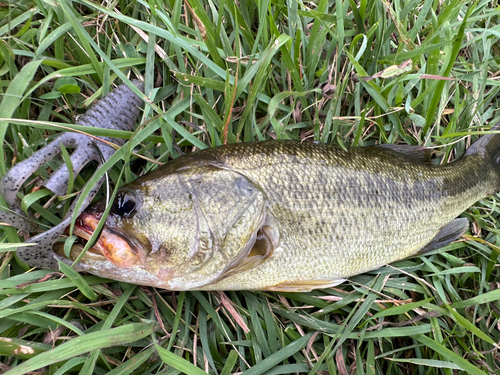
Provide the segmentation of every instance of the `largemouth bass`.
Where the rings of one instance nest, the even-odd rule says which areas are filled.
[[[343,150],[330,145],[279,141],[234,144],[200,151],[180,157],[120,189],[98,241],[83,257],[80,263],[81,268],[94,274],[122,281],[174,290],[243,290],[305,291],[337,285],[349,277],[413,255],[444,246],[459,238],[468,229],[468,220],[455,218],[477,201],[500,190],[500,134],[488,134],[472,145],[463,157],[451,164],[438,166],[424,160],[427,150],[414,146],[376,146]],[[74,232],[84,240],[89,239],[104,211],[105,202],[98,202],[78,218]],[[70,257],[75,260],[82,250],[82,244],[74,244]],[[60,247],[55,252],[64,255]]]

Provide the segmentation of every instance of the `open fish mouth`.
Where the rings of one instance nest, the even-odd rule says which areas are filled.
[[[129,268],[141,263],[138,250],[132,246],[119,234],[105,226],[95,244],[87,251],[83,258],[84,262],[86,258],[91,259],[102,259],[103,256],[117,267],[124,268]],[[71,258],[76,259],[88,242],[98,226],[99,220],[96,216],[89,214],[83,213],[78,218],[72,233],[78,237],[77,241],[73,245],[71,251]],[[64,246],[54,245],[54,251],[58,254],[64,256]]]

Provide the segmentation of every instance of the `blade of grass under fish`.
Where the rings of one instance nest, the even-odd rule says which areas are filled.
[[[0,104],[0,117],[7,119],[11,118],[21,103],[20,101],[27,88],[30,84],[42,61],[43,60],[36,60],[30,62],[24,66],[20,73],[16,75],[9,85]],[[0,142],[4,145],[4,139],[9,125],[8,120],[2,120],[0,123]],[[0,177],[6,173],[5,159],[2,157],[0,160]]]
[[[381,93],[379,88],[376,84],[371,81],[366,82],[361,78],[360,83],[371,96],[384,112],[389,112],[389,105],[386,100]],[[407,136],[398,117],[393,113],[389,113],[387,114],[393,125],[398,134],[404,139],[407,144],[412,144],[411,138]],[[360,76],[363,77],[367,76],[366,72],[350,53],[346,52],[351,62]],[[389,140],[385,140],[385,144]],[[381,135],[385,135],[382,132]]]
[[[498,348],[497,343],[485,333],[481,331],[481,330],[460,314],[447,304],[443,304],[448,310],[451,314],[454,320],[462,327],[463,327],[472,333],[488,343]]]
[[[432,297],[420,301],[406,304],[398,306],[398,305],[390,307],[375,314],[370,319],[377,319],[381,317],[389,316],[394,315],[401,315],[411,310],[421,307],[425,304],[435,299]]]
[[[40,60],[36,60],[30,62],[23,67],[20,73],[16,75],[10,83],[0,104],[0,117],[7,118],[4,121],[0,120],[0,143],[4,146],[6,133],[9,125],[9,120],[14,114],[17,108],[21,103],[21,98],[31,81],[34,75],[37,71],[42,61]],[[4,231],[10,243],[17,243],[21,241],[15,229],[11,227],[3,227]],[[5,158],[0,156],[0,177],[2,177],[6,172]],[[2,195],[0,198],[0,207],[8,207]]]
[[[110,329],[113,325],[115,321],[125,304],[128,300],[135,289],[136,285],[123,284],[125,290],[116,303],[108,317],[104,322],[102,326],[102,330]],[[89,356],[85,362],[79,374],[90,374],[94,373],[94,368],[98,357],[101,353],[101,349],[96,349],[91,352]],[[70,268],[71,267],[65,266],[71,269],[74,273],[75,271]]]
[[[76,302],[72,302],[55,300],[50,300],[43,297],[43,301],[38,302],[35,300],[30,303],[18,308],[4,309],[0,312],[0,318],[4,318],[15,315],[32,310],[36,310],[44,307],[48,305],[53,305],[53,307],[60,306],[68,306],[77,307],[87,312],[92,311],[91,315],[92,314],[97,316],[102,319],[106,319],[108,316],[108,314],[101,312],[97,310],[91,311],[93,310],[80,303]],[[63,289],[69,289],[68,287]],[[62,295],[63,293],[59,293]]]
[[[231,350],[228,355],[226,361],[225,365],[220,373],[220,375],[230,375],[238,359],[238,354],[235,350]]]
[[[430,275],[428,276],[440,276],[453,274],[458,273],[480,273],[481,271],[478,267],[472,266],[465,266],[463,267],[458,267],[450,269],[443,270]]]
[[[461,49],[461,47],[465,33],[465,28],[467,25],[468,19],[475,7],[477,2],[470,5],[466,13],[459,29],[457,33],[454,37],[454,41],[452,49],[451,55],[448,61],[448,64],[440,75],[447,77],[449,76],[458,55]],[[427,111],[426,119],[426,123],[422,131],[422,137],[425,137],[429,128],[431,125],[435,115],[436,110],[440,101],[442,91],[445,85],[446,81],[440,80],[437,84],[435,89]]]
[[[165,349],[158,345],[156,345],[157,352],[164,363],[186,374],[193,375],[207,375],[207,373],[181,357]]]
[[[77,358],[72,358],[70,359],[59,368],[53,375],[63,375],[68,373],[72,369],[75,367],[80,365],[85,362],[85,358],[79,357],[75,357]]]
[[[0,252],[10,252],[15,251],[16,248],[22,246],[35,246],[38,244],[24,243],[0,243]]]
[[[39,12],[38,6],[33,8],[20,14],[20,15],[13,19],[9,20],[9,22],[0,28],[0,37],[2,37],[6,34],[14,30],[19,26],[33,17],[33,15]]]
[[[369,375],[375,375],[375,347],[374,340],[368,340],[368,349],[366,357],[366,374]]]
[[[271,355],[242,373],[242,375],[259,375],[271,369],[278,364],[286,360],[302,349],[306,346],[313,335],[313,333],[308,333],[276,352]]]
[[[77,19],[72,9],[68,6],[64,0],[55,0],[59,5],[63,11],[65,16],[71,24],[78,36],[83,49],[86,55],[90,60],[95,70],[100,82],[98,83],[103,83],[103,77],[104,73],[102,68],[91,46],[91,39],[87,32],[83,28],[81,20]]]
[[[135,132],[125,131],[113,129],[108,129],[84,125],[71,124],[43,121],[28,120],[14,119],[0,118],[0,121],[9,121],[9,122],[17,125],[30,126],[37,129],[54,130],[75,132],[89,136],[93,136],[97,137],[102,136],[106,136],[114,138],[126,139],[130,139],[134,136]],[[149,135],[143,140],[154,142],[160,142],[164,139],[160,136],[154,135]]]
[[[424,335],[419,334],[412,337],[429,348],[435,351],[445,358],[449,359],[449,360],[457,365],[462,369],[472,375],[486,375],[486,373],[482,371],[478,368],[465,359],[458,355],[453,351],[448,349],[441,344]]]
[[[39,81],[24,94],[27,96],[44,84],[45,84],[49,81],[59,77],[76,77],[87,74],[89,75],[96,74],[96,70],[92,64],[85,64],[75,67],[69,67],[61,68],[58,70],[49,74]],[[119,69],[130,68],[135,66],[144,64],[146,61],[146,59],[142,57],[136,57],[134,58],[119,58],[111,60],[113,65]],[[106,63],[104,62],[99,64],[104,68]],[[42,60],[42,64],[46,64],[46,61]]]
[[[272,354],[269,348],[268,339],[265,335],[262,322],[259,316],[261,311],[259,301],[249,293],[244,293],[246,296],[246,301],[248,306],[248,310],[250,315],[250,321],[253,327],[252,333],[252,337],[255,338],[260,350],[262,351],[262,355],[267,358]]]
[[[28,293],[46,292],[48,290],[53,290],[71,288],[76,287],[72,280],[68,279],[62,279],[60,280],[56,280],[48,281],[32,284],[22,287],[15,288],[20,284],[19,280],[3,280],[2,285],[5,289],[0,289],[0,295],[10,294],[13,295]],[[109,280],[105,279],[95,276],[86,276],[84,277],[88,285],[96,284],[100,284]],[[0,318],[4,312],[5,311],[0,311]]]
[[[202,292],[194,291],[190,293],[192,293],[205,310],[210,316],[219,329],[223,332],[225,332],[225,329],[218,314],[209,302],[204,296]],[[234,336],[233,338],[230,334],[226,337],[231,340],[234,340]]]
[[[380,292],[384,285],[385,279],[379,275],[374,281],[372,287],[366,288],[366,296],[364,302],[361,304],[357,304],[355,309],[352,310],[346,320],[345,328],[343,328],[343,332],[339,330],[335,335],[335,339],[339,336],[340,331],[342,334],[338,339],[336,344],[333,349],[329,348],[323,352],[319,359],[311,370],[309,375],[314,375],[329,353],[336,353],[346,339],[347,340],[361,320],[371,308],[377,296],[377,292]],[[334,340],[331,343],[333,347]]]
[[[174,343],[175,337],[176,337],[180,321],[182,317],[182,310],[184,305],[185,293],[186,292],[180,292],[177,301],[177,309],[174,322],[172,326],[172,331],[170,339],[168,345],[166,349],[168,351],[170,351]]]
[[[58,27],[45,37],[36,50],[35,55],[36,56],[41,58],[46,49],[53,45],[56,40],[68,32],[73,27],[71,23],[67,22]]]
[[[71,280],[72,280],[77,287],[86,297],[92,301],[96,301],[98,299],[98,295],[94,292],[86,282],[82,276],[76,271],[63,262],[58,259],[59,269]]]
[[[277,336],[276,317],[272,313],[272,311],[269,305],[269,301],[266,300],[266,304],[262,306],[265,324],[266,329],[267,333],[269,349],[273,353],[277,352],[281,347],[277,339],[278,335]]]
[[[180,81],[192,83],[204,87],[209,88],[223,92],[225,91],[225,83],[221,81],[205,77],[202,77],[194,75],[187,74],[180,72],[173,72],[174,76],[180,80]]]
[[[156,346],[152,346],[137,354],[133,357],[107,373],[107,375],[130,375],[142,365],[146,362],[151,359],[151,358],[156,352]]]
[[[75,338],[53,349],[40,354],[6,372],[5,375],[22,375],[54,363],[60,362],[91,351],[97,349],[101,349],[116,346],[126,345],[150,335],[153,333],[155,326],[151,323],[134,323],[111,329],[106,329],[84,335]]]
[[[51,346],[46,344],[42,344],[25,340],[22,340],[14,338],[10,338],[0,337],[0,356],[13,357],[19,357],[24,359],[28,359],[33,357],[39,354],[47,351],[51,349]]]
[[[246,89],[251,80],[255,74],[255,79],[253,80],[253,84],[248,94],[247,103],[241,117],[236,133],[238,137],[239,137],[246,123],[245,140],[248,141],[252,139],[252,131],[250,131],[251,125],[247,120],[253,107],[253,103],[259,92],[259,88],[268,70],[268,67],[273,57],[284,43],[286,43],[289,39],[288,35],[281,35],[270,44],[262,54],[261,58],[256,62],[238,82],[238,87],[235,95],[235,99],[239,98],[244,89]]]
[[[213,357],[211,353],[211,349],[217,346],[213,344],[212,335],[208,334],[211,333],[207,328],[208,324],[207,325],[208,318],[207,313],[203,307],[200,307],[198,312],[199,330],[199,336],[204,355],[206,357],[209,364],[211,368],[215,368],[215,365]]]
[[[405,363],[409,363],[426,366],[434,368],[445,368],[457,370],[462,370],[462,368],[456,364],[452,362],[443,361],[439,360],[428,359],[416,358],[407,358],[409,359],[401,358],[389,358],[387,359],[396,362]]]
[[[9,277],[7,275],[3,275],[2,281],[1,288],[10,288],[20,284],[33,281],[38,280],[46,276],[52,272],[48,270],[35,270],[28,273],[22,273]]]
[[[85,333],[73,324],[50,314],[39,311],[29,311],[30,316],[31,315],[36,315],[47,318],[47,320],[49,320],[53,321],[62,326],[64,326],[69,329],[81,336],[85,335]]]
[[[500,289],[498,289],[493,291],[476,296],[469,299],[453,303],[449,306],[456,309],[460,308],[465,308],[471,306],[476,306],[480,304],[492,302],[500,300]]]

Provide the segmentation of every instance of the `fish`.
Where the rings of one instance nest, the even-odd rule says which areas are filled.
[[[98,240],[80,259],[80,269],[105,278],[177,291],[200,290],[259,290],[301,292],[336,286],[352,276],[376,269],[392,262],[440,248],[460,238],[469,227],[468,219],[457,217],[476,202],[500,190],[500,133],[483,134],[462,156],[450,164],[437,165],[431,161],[429,148],[407,145],[385,145],[344,149],[325,144],[275,140],[232,144],[209,148],[181,156],[118,190]],[[75,261],[95,230],[106,208],[105,200],[94,204],[78,217],[73,233],[81,239],[72,246],[69,258]],[[60,243],[53,248],[58,257],[65,258],[63,247]]]

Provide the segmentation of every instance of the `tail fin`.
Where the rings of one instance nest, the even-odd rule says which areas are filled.
[[[494,133],[487,134],[483,136],[477,141],[467,150],[465,155],[479,155],[483,156],[488,159],[490,156],[493,163],[498,164],[500,160],[500,122],[499,122],[492,127],[491,127],[490,131],[498,131],[498,133]]]

